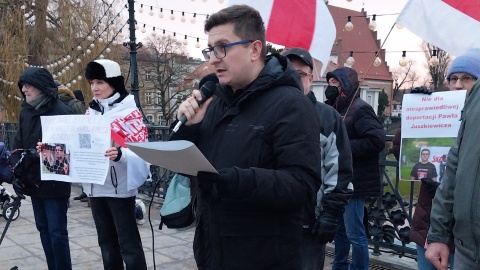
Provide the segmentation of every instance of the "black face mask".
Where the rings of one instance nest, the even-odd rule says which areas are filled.
[[[338,87],[329,85],[325,90],[325,95],[327,99],[327,100],[331,100],[334,101],[339,96],[339,92]]]

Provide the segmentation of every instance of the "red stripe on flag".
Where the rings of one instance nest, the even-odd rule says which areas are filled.
[[[270,17],[266,31],[266,39],[271,42],[290,47],[301,47],[308,50],[312,42],[315,29],[316,13],[316,0],[275,0],[271,12]]]
[[[480,0],[441,0],[445,3],[465,14],[474,19],[480,22]]]

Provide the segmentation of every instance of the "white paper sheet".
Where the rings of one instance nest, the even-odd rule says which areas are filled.
[[[109,167],[109,159],[105,156],[105,152],[110,146],[110,121],[105,117],[81,115],[63,115],[59,116],[41,116],[42,130],[42,140],[44,147],[40,155],[41,171],[41,180],[54,180],[68,182],[76,182],[85,183],[104,184]],[[60,166],[57,164],[68,164]]]
[[[157,165],[172,171],[186,174],[196,176],[199,171],[218,173],[215,169],[195,145],[191,142],[183,140],[178,141],[157,142],[127,143],[128,148],[146,161],[154,165]]]

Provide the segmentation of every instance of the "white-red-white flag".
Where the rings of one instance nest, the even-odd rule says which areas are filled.
[[[469,49],[474,48],[480,48],[480,0],[410,0],[406,5],[397,19],[397,23],[404,25],[404,26],[427,42],[442,49],[453,55],[458,56],[464,53]]]
[[[266,39],[270,42],[288,47],[299,47],[308,50],[313,57],[322,62],[321,74],[323,75],[327,66],[336,35],[336,28],[332,17],[324,1],[320,0],[229,0],[229,5],[243,4],[251,6],[259,11],[265,23],[266,29]]]

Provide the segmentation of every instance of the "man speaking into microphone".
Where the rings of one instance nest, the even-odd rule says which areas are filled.
[[[200,105],[198,101],[203,100],[200,91],[194,90],[192,95],[178,107],[177,120],[186,115],[187,121],[172,136],[172,140],[182,139],[192,141],[217,170],[218,174],[199,172],[197,177],[198,181],[196,219],[197,224],[193,246],[195,259],[199,269],[254,269],[301,269],[301,256],[300,251],[304,208],[307,203],[312,204],[320,185],[320,171],[319,118],[310,102],[303,94],[300,76],[286,58],[277,54],[266,56],[265,27],[258,11],[246,5],[234,5],[219,11],[208,18],[205,25],[205,31],[208,35],[208,47],[202,51],[205,58],[213,66],[219,82],[216,86],[214,96]]]

